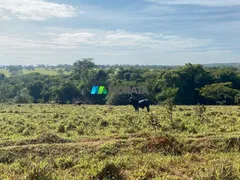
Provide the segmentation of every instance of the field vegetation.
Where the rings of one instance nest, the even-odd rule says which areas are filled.
[[[128,100],[130,95],[109,93],[101,96],[92,96],[90,93],[93,86],[104,86],[108,89],[112,86],[118,87],[125,86],[137,87],[142,86],[148,89],[148,93],[141,94],[138,98],[147,98],[151,103],[156,105],[170,98],[174,98],[174,104],[181,105],[197,105],[198,103],[206,105],[233,105],[240,104],[240,72],[238,67],[206,67],[202,65],[189,63],[183,66],[170,68],[166,67],[130,66],[121,67],[115,66],[109,67],[105,67],[95,64],[92,58],[84,58],[75,62],[71,65],[45,66],[40,65],[36,66],[12,66],[2,67],[0,71],[0,103],[47,103],[51,101],[61,101],[67,104],[71,104],[78,100],[84,101],[89,104],[97,104],[128,105]]]
[[[0,179],[27,179],[31,180],[40,179],[48,180],[55,179],[123,179],[162,179],[166,180],[183,179],[211,179],[216,180],[220,179],[231,180],[240,179],[240,108],[236,106],[177,106],[165,105],[151,106],[151,112],[147,114],[146,109],[137,114],[131,106],[85,105],[80,106],[68,105],[33,104],[9,105],[3,103],[0,107]]]
[[[127,179],[138,180],[158,179],[167,180],[181,179],[218,180],[231,180],[240,179],[240,107],[235,105],[240,105],[240,72],[238,67],[208,67],[201,65],[188,64],[178,67],[106,66],[96,65],[91,58],[86,58],[77,61],[72,65],[47,66],[43,65],[33,66],[12,66],[2,67],[0,73],[0,116],[0,179],[29,180],[56,180],[64,179],[95,180],[112,179],[123,180]],[[119,94],[91,95],[91,90],[94,85],[111,86],[145,86],[148,90],[149,94]],[[140,113],[136,113],[128,101],[130,96],[136,96],[138,100],[147,98],[151,104],[149,113],[145,110],[140,109]],[[73,106],[77,102],[82,102],[82,106]]]

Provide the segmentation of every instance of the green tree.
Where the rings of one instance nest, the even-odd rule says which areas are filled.
[[[0,84],[0,102],[7,102],[7,100],[13,98],[14,94],[14,87],[12,85],[8,84]]]
[[[17,66],[16,66],[10,65],[12,66],[8,66],[7,69],[10,73],[12,76],[21,75],[22,74],[22,70],[23,68],[21,65]]]
[[[85,75],[89,70],[94,68],[96,67],[95,63],[94,63],[92,58],[84,58],[81,60],[77,60],[79,61],[74,62],[72,69],[73,69],[73,76],[77,79],[81,79],[86,77],[86,75]]]
[[[175,102],[175,100],[177,93],[179,89],[180,88],[167,88],[165,89],[160,93],[157,95],[157,100],[160,101],[165,101],[171,99],[172,99],[173,102]]]
[[[232,83],[230,82],[226,82],[228,83],[217,83],[209,85],[207,85],[204,87],[200,89],[200,92],[201,96],[205,97],[206,99],[210,100],[209,103],[211,104],[215,104],[222,103],[226,102],[226,104],[233,104],[234,102],[235,95],[239,93],[239,90],[235,89],[232,88]]]
[[[4,80],[5,78],[5,74],[1,73],[0,74],[0,80]]]
[[[34,99],[30,96],[29,91],[27,88],[22,89],[19,93],[18,91],[16,98],[15,96],[14,101],[16,103],[31,103],[33,100]]]
[[[43,88],[43,83],[40,81],[36,81],[32,83],[28,86],[29,93],[33,98],[34,99],[34,103],[38,102],[40,100],[41,96],[41,92]]]
[[[67,101],[71,103],[72,103],[73,98],[77,98],[79,96],[79,92],[76,86],[77,85],[75,85],[71,82],[66,82],[62,84],[59,88],[55,89],[56,98],[61,101],[65,102],[66,103]]]
[[[57,72],[59,76],[63,76],[64,74],[64,70],[62,69],[58,69]]]
[[[124,94],[109,94],[106,98],[107,101],[106,102],[107,104],[112,105],[128,105],[129,103],[129,101],[130,95]]]

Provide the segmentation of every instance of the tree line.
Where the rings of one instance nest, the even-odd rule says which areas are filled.
[[[93,95],[90,94],[92,86],[97,85],[110,86],[114,85],[133,86],[144,86],[148,88],[149,94],[138,95],[138,98],[148,98],[152,104],[158,104],[170,99],[176,104],[183,105],[192,105],[201,104],[210,105],[223,104],[230,105],[237,104],[240,99],[240,71],[234,67],[206,67],[202,65],[194,65],[189,63],[183,66],[157,68],[146,66],[121,66],[111,67],[100,65],[96,65],[92,58],[86,58],[76,61],[73,65],[67,66],[67,70],[63,64],[62,69],[56,76],[45,75],[35,72],[24,75],[20,73],[15,74],[10,77],[6,77],[3,73],[0,73],[0,103],[47,103],[51,101],[61,101],[67,103],[74,103],[77,99],[90,104],[103,104],[124,105],[128,104],[128,99],[130,95],[123,94]],[[17,73],[22,67],[9,66],[8,69]],[[65,71],[71,72],[65,75]],[[29,66],[32,70],[35,67]]]

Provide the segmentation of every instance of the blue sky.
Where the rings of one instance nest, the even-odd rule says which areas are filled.
[[[93,57],[96,64],[147,64],[180,65],[187,63],[218,63],[239,62],[240,58],[240,1],[236,0],[128,0],[84,0],[11,0],[0,0],[0,64],[21,64],[25,65],[32,64],[71,64],[77,60],[87,57]]]

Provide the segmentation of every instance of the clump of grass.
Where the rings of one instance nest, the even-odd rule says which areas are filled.
[[[44,133],[38,136],[38,137],[34,139],[30,139],[19,141],[15,144],[20,145],[35,144],[41,144],[45,143],[49,144],[58,143],[66,143],[71,141],[66,139],[65,139],[58,136],[54,134],[48,133]]]
[[[67,169],[73,167],[74,167],[77,162],[73,160],[74,159],[70,156],[66,157],[60,157],[54,160],[54,167],[56,168]]]
[[[53,116],[53,118],[59,118],[59,114],[58,113],[54,113]]]
[[[4,150],[0,150],[0,163],[6,164],[10,164],[14,162],[15,160],[15,156],[16,156],[14,152],[12,152]]]
[[[116,166],[115,164],[111,163],[107,164],[106,164],[100,172],[96,175],[94,179],[99,180],[97,179],[102,180],[108,179],[115,180],[123,180],[125,179],[121,173],[121,168]]]
[[[192,113],[191,112],[188,112],[184,113],[185,118],[186,117],[188,117],[192,116]]]
[[[182,131],[187,131],[188,129],[185,124],[182,120],[182,119],[179,118],[174,121],[172,121],[171,126],[174,130],[175,129]]]
[[[76,125],[75,125],[71,122],[69,122],[66,128],[67,131],[76,129]]]
[[[233,164],[228,161],[224,160],[225,161],[218,161],[209,169],[205,169],[197,178],[204,180],[210,180],[208,179],[215,180],[237,180],[240,178],[237,175],[236,171],[233,166]]]
[[[24,179],[33,180],[52,180],[53,178],[51,170],[52,169],[48,164],[47,162],[43,161],[42,162],[36,163],[32,162],[30,166],[27,166],[30,168],[25,172],[25,176]]]
[[[203,105],[198,104],[195,108],[195,112],[197,117],[198,117],[199,121],[203,122],[205,118],[206,107]]]
[[[179,111],[183,111],[185,110],[181,107],[179,107]]]
[[[100,125],[101,127],[105,127],[109,126],[109,125],[108,121],[104,120],[102,121],[101,121]]]
[[[173,119],[173,113],[176,106],[174,103],[174,98],[170,98],[168,99],[163,102],[163,106],[166,110],[167,115],[168,117],[171,121],[172,123]]]
[[[129,134],[133,134],[137,132],[137,130],[133,127],[127,127],[129,128],[125,129],[125,133]]]
[[[63,124],[60,124],[58,127],[57,132],[60,133],[65,133],[66,132],[65,127]]]
[[[101,159],[107,158],[109,156],[114,156],[120,151],[120,147],[119,144],[115,143],[107,143],[109,144],[105,144],[100,147],[98,154]]]
[[[30,135],[32,130],[34,130],[30,127],[25,128],[22,132],[23,135],[25,136],[29,136]]]
[[[240,150],[240,137],[230,137],[232,138],[227,138],[224,143],[224,151],[229,152],[234,151],[239,152]]]
[[[164,135],[166,136],[161,136],[153,138],[148,139],[148,141],[142,146],[141,150],[146,153],[149,152],[161,152],[165,155],[169,155],[170,154],[175,155],[179,155],[183,154],[185,150],[184,148],[184,144],[179,142],[175,137],[168,135]]]
[[[155,135],[156,136],[157,135],[157,131],[161,126],[159,120],[159,119],[155,114],[151,113],[150,112],[149,120],[150,121],[148,121],[150,126],[154,129]]]

